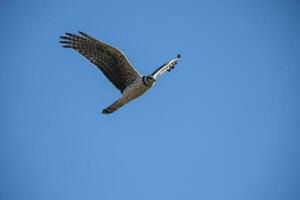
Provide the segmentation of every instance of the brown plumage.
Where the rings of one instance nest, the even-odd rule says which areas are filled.
[[[97,40],[90,36],[82,32],[79,32],[79,35],[68,33],[64,36],[59,37],[64,40],[60,41],[65,48],[71,48],[77,51],[84,56],[91,62],[97,66],[104,74],[115,86],[122,94],[122,96],[112,104],[103,110],[102,113],[107,114],[112,113],[118,109],[122,106],[144,94],[144,93],[154,85],[157,77],[163,74],[167,71],[171,71],[175,66],[180,57],[180,54],[174,59],[166,63],[153,72],[151,75],[146,76],[142,76],[134,69],[125,56],[121,51],[109,45]]]
[[[66,33],[66,36],[59,37],[64,40],[59,42],[64,44],[63,47],[68,48],[72,48],[77,51],[84,56],[99,68],[104,74],[120,91],[122,93],[126,87],[132,83],[136,79],[141,77],[139,73],[133,68],[123,53],[119,50],[109,45],[97,40],[90,36],[80,31],[80,35],[70,34],[72,33]]]

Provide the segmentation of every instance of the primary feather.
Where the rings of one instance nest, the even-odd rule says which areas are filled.
[[[125,88],[138,78],[142,76],[134,69],[125,56],[121,51],[109,45],[97,40],[90,36],[82,32],[78,32],[82,35],[77,35],[69,33],[66,33],[66,36],[59,37],[64,40],[59,42],[64,44],[63,47],[67,48],[71,48],[77,51],[89,60],[99,68],[110,81],[114,84],[116,88],[123,92]]]

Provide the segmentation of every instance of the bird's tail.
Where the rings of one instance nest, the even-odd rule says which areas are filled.
[[[108,107],[103,110],[102,113],[104,114],[108,114],[112,113],[118,109],[126,103],[122,102],[122,99],[119,99],[116,101]]]

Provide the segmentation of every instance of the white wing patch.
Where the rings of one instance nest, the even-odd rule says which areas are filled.
[[[173,68],[174,70],[174,68],[181,56],[178,54],[176,59],[174,59],[164,64],[153,72],[151,75],[155,78],[156,78],[161,75],[168,71],[168,72],[172,70]]]

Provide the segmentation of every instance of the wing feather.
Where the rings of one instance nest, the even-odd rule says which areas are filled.
[[[81,54],[85,57],[92,63],[96,65],[103,73],[115,86],[118,89],[122,92],[129,85],[135,80],[141,76],[133,67],[129,62],[125,55],[119,50],[109,45],[97,40],[85,33],[79,31],[80,35],[76,35],[71,33],[67,33],[59,38],[64,39],[59,43],[62,43],[64,48],[71,48],[75,50]]]
[[[174,70],[174,68],[181,56],[178,53],[177,58],[174,59],[164,64],[155,70],[151,75],[152,76],[155,78],[156,78],[161,75],[168,71],[169,73],[173,68]]]

